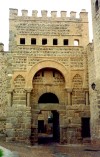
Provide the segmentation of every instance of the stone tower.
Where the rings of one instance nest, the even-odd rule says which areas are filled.
[[[9,50],[8,59],[11,64],[7,67],[9,79],[7,84],[8,98],[8,104],[6,112],[6,141],[15,141],[29,143],[34,143],[38,142],[41,133],[52,133],[53,139],[54,141],[64,143],[79,143],[83,142],[84,138],[90,137],[90,124],[89,126],[90,114],[89,96],[88,79],[87,56],[86,46],[89,42],[88,27],[88,14],[85,10],[81,10],[79,18],[76,18],[76,12],[72,11],[69,18],[66,11],[61,11],[61,16],[57,17],[57,11],[51,11],[51,17],[47,17],[47,11],[42,9],[41,13],[41,17],[37,17],[37,11],[35,10],[32,11],[32,16],[28,16],[28,10],[22,10],[22,15],[18,16],[18,9],[10,9],[9,24]],[[50,120],[49,119],[52,115],[52,124],[49,124]]]
[[[91,55],[89,56],[92,56],[91,64],[92,68],[90,70],[90,76],[89,80],[90,88],[90,96],[91,112],[91,130],[92,142],[95,143],[99,143],[100,145],[100,0],[91,0],[92,10],[92,15],[93,31],[93,46],[92,46],[94,50],[93,50]],[[93,90],[93,83],[95,87]],[[93,65],[95,66],[92,66]]]

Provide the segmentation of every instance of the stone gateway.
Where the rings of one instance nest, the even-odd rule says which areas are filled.
[[[90,124],[91,114],[91,102],[89,99],[89,73],[90,65],[88,68],[88,54],[90,53],[91,47],[88,43],[89,43],[88,19],[88,13],[83,9],[80,13],[79,18],[76,17],[76,12],[71,12],[69,18],[66,11],[61,11],[60,17],[57,17],[57,11],[51,11],[51,15],[49,18],[47,15],[47,11],[42,9],[40,18],[37,15],[37,11],[33,10],[31,16],[28,16],[28,10],[22,10],[22,15],[19,17],[17,9],[10,9],[9,18],[9,52],[5,52],[3,49],[3,43],[0,44],[0,133],[5,134],[6,136],[6,141],[23,142],[23,143],[32,144],[39,143],[40,140],[45,137],[52,138],[52,141],[56,142],[73,144],[78,143],[82,143],[90,140],[92,134]],[[91,61],[89,59],[89,64]]]

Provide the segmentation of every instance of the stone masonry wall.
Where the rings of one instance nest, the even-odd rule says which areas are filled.
[[[94,39],[93,43],[94,47],[94,57],[93,55],[95,71],[95,77],[94,82],[96,85],[96,89],[92,92],[96,93],[94,95],[94,99],[95,101],[96,99],[96,103],[94,100],[95,110],[93,112],[91,109],[92,119],[93,121],[92,122],[93,128],[94,126],[93,133],[93,142],[95,142],[99,144],[100,144],[100,52],[99,54],[100,46],[100,21],[99,23],[100,19],[100,2],[99,0],[95,1],[97,0],[93,0],[91,1],[92,7],[92,15],[93,29],[93,33]]]
[[[7,57],[3,49],[3,45],[4,44],[0,43],[0,133],[5,133],[6,116],[7,99]]]
[[[6,131],[6,141],[15,141],[23,143],[30,144],[31,128],[31,109],[30,107],[22,106],[17,106],[19,107],[15,106],[17,107],[7,107],[7,116]]]
[[[81,121],[82,117],[90,117],[90,108],[88,98],[88,82],[87,63],[87,59],[86,46],[88,42],[88,16],[86,11],[84,10],[80,13],[80,17],[76,19],[76,13],[71,11],[70,17],[66,17],[66,12],[61,12],[61,17],[56,17],[56,11],[51,12],[51,17],[47,17],[47,12],[42,10],[42,16],[37,18],[37,11],[33,11],[31,16],[27,16],[27,11],[25,10],[22,11],[22,16],[18,16],[18,9],[10,9],[10,13],[9,22],[10,26],[9,35],[9,50],[10,48],[9,62],[11,63],[12,75],[10,82],[9,91],[11,91],[9,95],[10,100],[7,114],[7,122],[6,126],[7,136],[7,141],[11,140],[18,141],[22,141],[29,142],[30,134],[30,130],[33,142],[33,143],[38,141],[38,113],[43,109],[48,111],[55,110],[59,111],[60,123],[60,142],[75,143],[79,143],[82,141],[81,134]],[[60,103],[55,105],[49,104],[48,106],[39,104],[38,101],[41,95],[47,93],[52,93],[56,95]],[[31,41],[32,38],[36,39],[36,44],[32,44]],[[57,45],[53,45],[53,39],[57,39]],[[68,44],[64,46],[64,39],[68,39]],[[47,44],[43,45],[42,40],[47,39]],[[25,43],[20,42],[21,39],[24,39]],[[77,42],[77,46],[73,43]]]
[[[96,82],[96,73],[94,57],[94,46],[92,42],[91,44],[89,44],[87,48],[88,58],[88,62],[89,78],[89,87],[90,103],[91,119],[91,136],[92,140],[96,139],[98,136],[97,132],[98,130],[96,126],[98,113],[97,97],[98,92],[95,90],[93,90],[91,85]]]
[[[28,16],[27,13],[29,11],[23,10],[22,11],[22,16],[18,16],[18,10],[16,9],[10,9],[10,27],[9,34],[10,32],[9,46],[11,51],[15,50],[20,43],[20,38],[26,38],[25,43],[26,41],[26,45],[31,45],[31,38],[36,38],[37,40],[37,44],[35,45],[41,45],[41,41],[42,37],[48,39],[48,45],[51,46],[52,46],[52,39],[54,38],[58,38],[59,40],[59,46],[61,46],[63,45],[63,41],[61,40],[65,37],[64,36],[69,39],[69,45],[72,46],[74,45],[74,39],[79,40],[79,44],[83,46],[86,46],[88,42],[88,24],[87,26],[88,20],[88,16],[86,11],[84,10],[83,9],[81,13],[80,11],[80,18],[76,18],[76,14],[75,12],[71,12],[69,17],[66,16],[66,12],[61,15],[61,17],[58,17],[57,18],[55,10],[54,12],[51,12],[51,17],[47,17],[46,12],[44,11],[42,11],[42,17],[37,17],[37,11],[33,11],[33,12],[32,16]],[[43,15],[44,13],[45,15],[45,16]]]
[[[26,98],[25,85],[25,79],[20,75],[16,77],[14,81],[14,87],[15,89],[13,93],[13,103],[15,106],[18,105],[26,105]]]

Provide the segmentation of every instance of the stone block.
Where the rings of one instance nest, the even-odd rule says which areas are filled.
[[[6,129],[7,138],[8,137],[13,137],[11,138],[15,137],[15,132],[13,128],[11,129]]]

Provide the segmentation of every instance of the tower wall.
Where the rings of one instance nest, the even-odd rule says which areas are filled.
[[[92,15],[93,31],[93,39],[94,37],[93,43],[94,51],[92,52],[92,56],[93,56],[91,64],[93,65],[94,64],[94,66],[91,70],[91,75],[94,75],[95,73],[95,77],[93,77],[91,81],[92,81],[90,85],[90,94],[94,96],[91,97],[91,126],[92,132],[91,130],[92,134],[91,133],[92,137],[92,141],[95,143],[96,143],[100,144],[100,71],[99,73],[100,69],[100,51],[99,53],[100,49],[100,1],[98,0],[91,0],[92,11]],[[96,86],[95,90],[93,90],[92,91],[91,86],[93,82],[94,82]],[[94,63],[93,62],[94,60]]]

